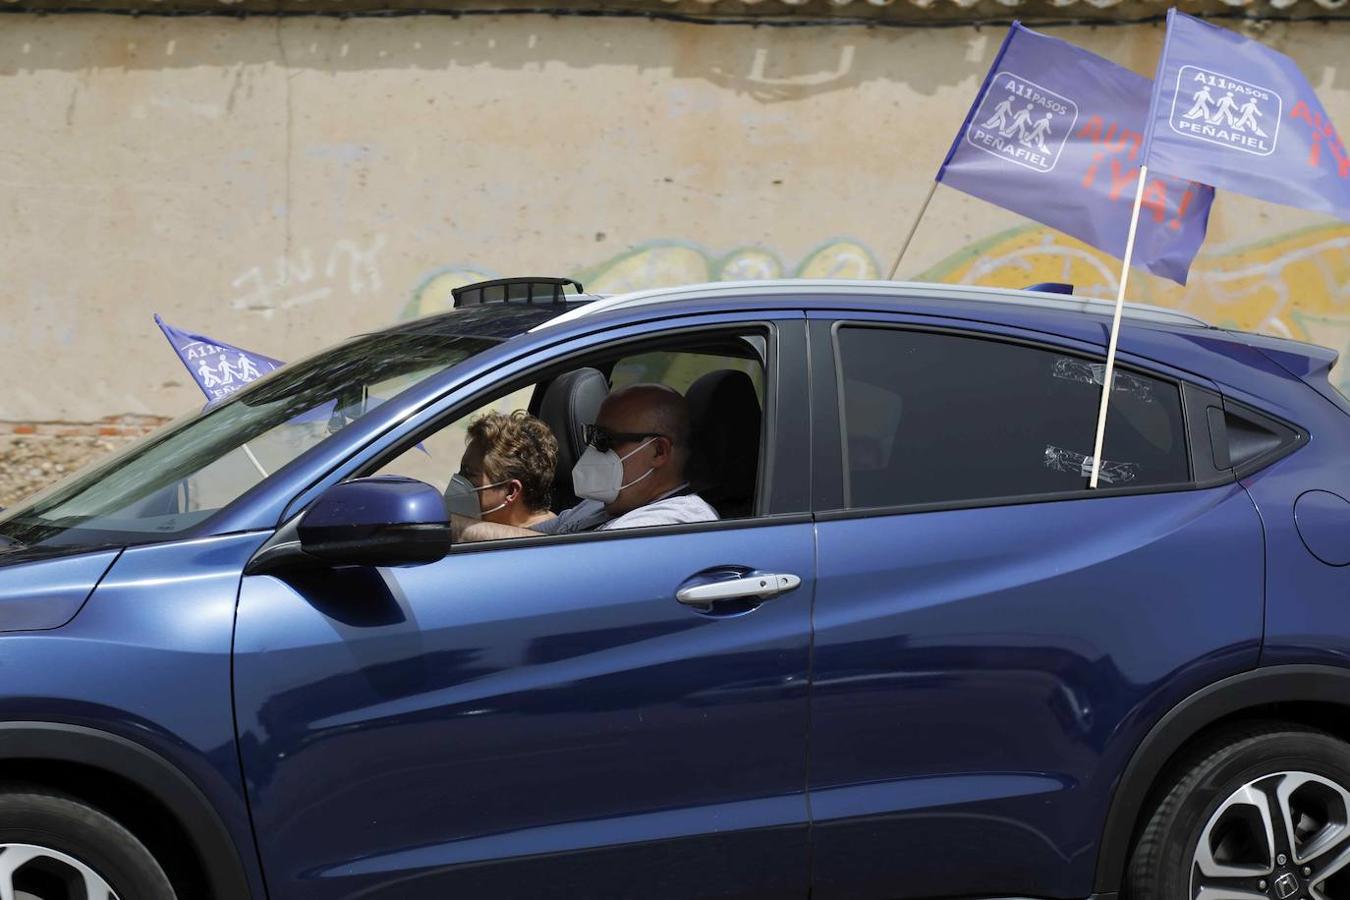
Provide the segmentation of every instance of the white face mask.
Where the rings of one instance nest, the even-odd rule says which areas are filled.
[[[606,503],[612,502],[622,490],[646,478],[654,471],[654,466],[632,481],[623,484],[623,461],[656,439],[652,436],[621,458],[613,449],[602,452],[588,445],[572,471],[574,492],[579,498],[596,500]]]
[[[497,482],[479,487],[475,486],[463,474],[455,473],[451,478],[445,494],[448,513],[470,518],[480,518],[502,509],[507,505],[506,501],[491,509],[482,510],[478,492],[509,483],[509,480]]]

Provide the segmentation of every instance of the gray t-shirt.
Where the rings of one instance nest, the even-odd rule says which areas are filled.
[[[605,530],[714,521],[719,518],[715,510],[695,493],[673,493],[610,520],[601,501],[587,499],[561,513],[554,519],[535,526],[535,530],[548,534],[565,534],[591,530]]]

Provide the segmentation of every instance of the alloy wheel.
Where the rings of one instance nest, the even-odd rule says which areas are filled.
[[[117,895],[105,879],[86,864],[60,851],[29,844],[8,843],[0,845],[0,900],[118,900]]]
[[[1350,790],[1323,776],[1297,770],[1266,775],[1244,784],[1230,795],[1211,816],[1200,835],[1191,866],[1191,900],[1303,900],[1350,900]]]

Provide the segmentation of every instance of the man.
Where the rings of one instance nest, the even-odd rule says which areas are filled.
[[[583,501],[552,520],[527,529],[487,522],[466,522],[456,516],[453,523],[458,541],[471,541],[711,521],[718,518],[716,510],[691,491],[685,478],[690,442],[689,408],[681,393],[660,384],[639,384],[612,392],[601,404],[595,425],[588,427],[586,451],[573,469],[574,491]]]

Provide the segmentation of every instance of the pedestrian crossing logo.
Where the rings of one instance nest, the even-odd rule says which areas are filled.
[[[185,363],[193,373],[201,388],[213,401],[236,391],[278,367],[272,360],[253,356],[236,348],[192,340],[180,351]]]
[[[1006,70],[994,77],[967,130],[966,139],[971,145],[1009,162],[1044,173],[1054,169],[1065,143],[1077,120],[1078,108],[1074,101]]]
[[[1169,121],[1171,129],[1183,137],[1216,144],[1260,156],[1267,156],[1274,152],[1282,113],[1283,99],[1271,90],[1213,71],[1189,65],[1180,68]]]

